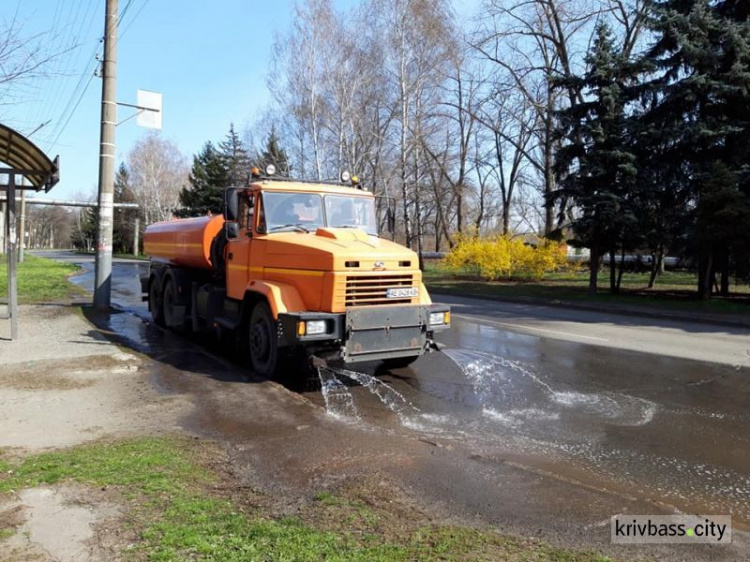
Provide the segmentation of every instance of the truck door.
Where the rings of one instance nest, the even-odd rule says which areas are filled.
[[[248,282],[253,219],[255,206],[254,202],[255,194],[239,194],[238,216],[240,233],[238,237],[227,242],[226,259],[227,296],[236,299],[243,299]]]

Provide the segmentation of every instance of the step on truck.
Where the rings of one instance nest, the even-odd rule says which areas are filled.
[[[227,189],[223,215],[170,220],[149,225],[144,236],[144,251],[150,258],[149,273],[140,280],[154,322],[172,329],[211,332],[222,338],[229,337],[248,358],[251,368],[260,376],[273,378],[283,357],[304,355],[316,361],[342,361],[346,363],[381,360],[390,368],[406,366],[426,352],[438,348],[433,334],[450,327],[450,307],[432,303],[424,285],[416,253],[379,235],[376,214],[376,198],[354,178],[342,173],[342,183],[308,182],[275,177],[271,168],[264,174],[253,168],[247,187]],[[394,213],[387,208],[385,223],[393,230]]]

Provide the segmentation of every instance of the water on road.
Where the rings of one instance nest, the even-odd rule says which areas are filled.
[[[300,395],[339,422],[387,435],[414,436],[447,447],[460,447],[467,457],[484,462],[526,467],[564,482],[584,483],[588,487],[646,501],[658,509],[733,515],[736,529],[750,525],[750,438],[747,433],[750,420],[750,368],[707,363],[522,334],[462,314],[440,341],[448,346],[444,353],[429,353],[409,368],[387,371],[379,363],[318,370],[320,387],[300,391]],[[157,358],[171,357],[172,364],[204,364],[200,371],[215,369],[215,349],[192,339],[163,333],[147,323],[148,313],[135,283],[146,264],[116,264],[113,279],[113,301],[127,313],[111,316],[110,329],[129,338],[133,346]],[[93,274],[88,270],[75,280],[90,289]]]

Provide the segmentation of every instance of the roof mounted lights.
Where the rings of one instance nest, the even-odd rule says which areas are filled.
[[[275,165],[272,164],[268,164],[265,169],[266,175],[266,176],[270,177],[276,174],[276,169]]]
[[[250,171],[250,175],[252,179],[255,179],[260,177],[260,168],[256,166],[253,166]]]
[[[343,183],[347,183],[350,181],[351,177],[350,173],[347,171],[342,171],[340,177],[341,182]]]

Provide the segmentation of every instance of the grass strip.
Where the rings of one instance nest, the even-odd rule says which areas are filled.
[[[602,273],[598,295],[588,295],[588,273],[584,269],[548,274],[541,280],[516,279],[512,280],[484,281],[453,270],[440,263],[427,263],[424,276],[424,281],[428,289],[442,290],[451,294],[469,296],[474,295],[499,298],[522,299],[558,300],[590,303],[599,305],[632,306],[668,311],[726,314],[747,314],[750,309],[750,286],[743,284],[731,286],[732,294],[729,298],[716,297],[709,300],[697,300],[695,288],[697,281],[695,275],[683,272],[667,272],[661,276],[653,289],[647,289],[648,273],[624,273],[620,295],[613,295],[608,292],[608,275]]]
[[[19,303],[26,304],[55,301],[67,299],[75,295],[83,294],[82,290],[67,279],[79,270],[78,266],[32,255],[27,253],[24,257],[24,261],[17,264],[18,295]],[[0,255],[0,296],[4,297],[7,293],[7,261],[5,255]]]
[[[135,530],[140,541],[123,553],[126,557],[159,561],[196,560],[343,561],[446,560],[489,559],[580,562],[604,562],[610,559],[591,552],[578,552],[555,548],[539,542],[502,536],[488,531],[452,526],[428,525],[413,530],[405,521],[392,527],[401,530],[384,534],[378,531],[384,520],[391,522],[399,516],[374,510],[361,501],[352,501],[324,491],[305,509],[306,517],[272,517],[262,508],[241,509],[233,500],[214,491],[218,479],[199,459],[213,456],[207,445],[189,439],[162,437],[96,444],[31,456],[17,463],[0,460],[0,493],[46,484],[51,485],[71,481],[94,487],[113,487],[128,504],[121,526]],[[7,530],[1,530],[0,539],[11,535]],[[334,528],[325,523],[336,521]]]

